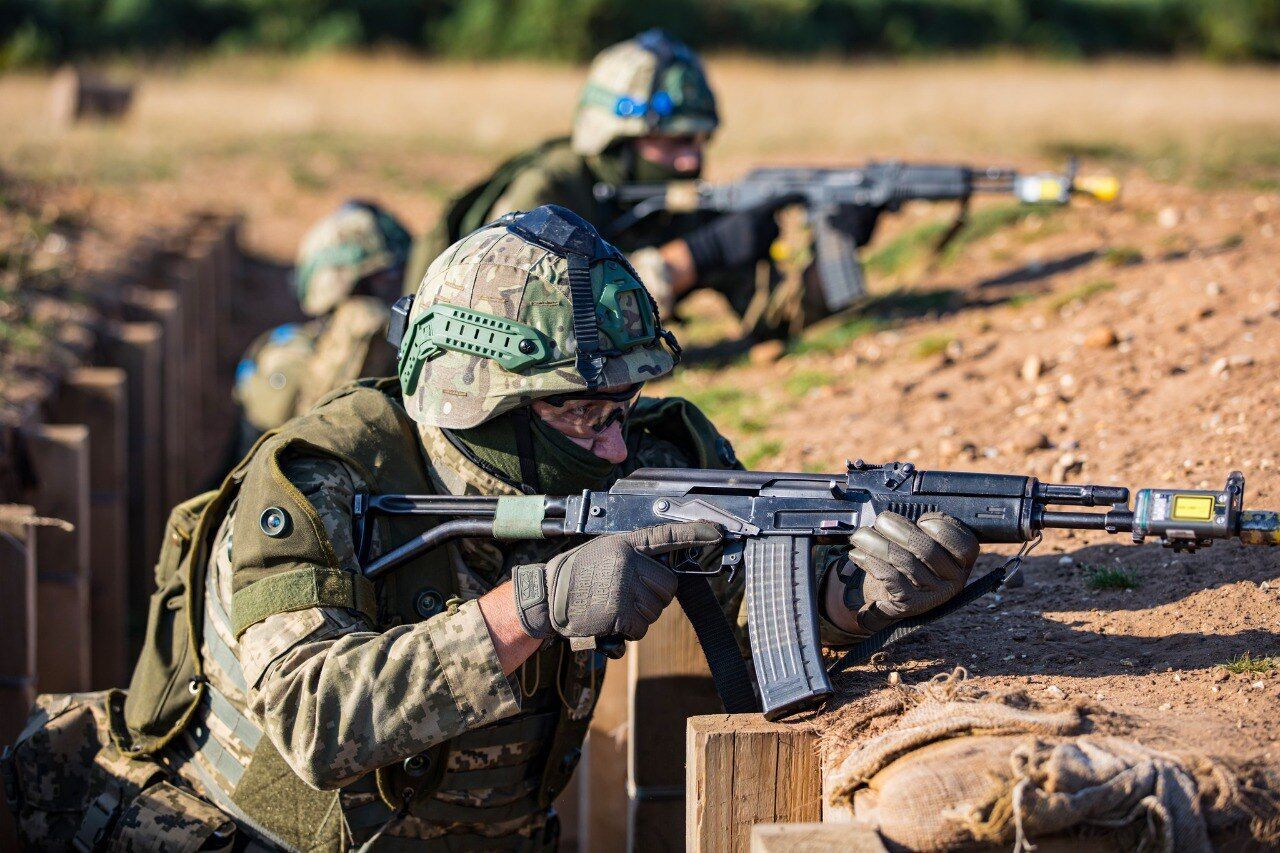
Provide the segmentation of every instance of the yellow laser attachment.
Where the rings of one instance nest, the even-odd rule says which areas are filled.
[[[1215,503],[1213,497],[1204,495],[1187,495],[1181,494],[1174,496],[1171,518],[1180,521],[1210,521],[1213,517]]]

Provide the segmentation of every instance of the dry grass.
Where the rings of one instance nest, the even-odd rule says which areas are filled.
[[[383,198],[419,228],[427,226],[447,194],[480,175],[501,155],[566,129],[583,71],[578,67],[519,64],[430,63],[398,58],[327,57],[291,62],[268,59],[214,60],[179,69],[121,72],[143,78],[136,110],[125,125],[55,129],[48,120],[47,79],[22,75],[0,78],[0,165],[34,177],[74,180],[163,209],[174,202],[245,209],[253,241],[286,257],[306,224],[337,200],[352,193]],[[1052,165],[1068,150],[1092,154],[1118,167],[1159,162],[1172,177],[1203,177],[1187,164],[1209,163],[1207,180],[1231,180],[1240,156],[1249,168],[1280,170],[1280,71],[1263,68],[1227,68],[1198,64],[1116,63],[1080,65],[1002,59],[911,63],[777,63],[722,57],[711,61],[710,72],[721,94],[725,130],[713,145],[712,175],[731,175],[761,161],[857,161],[872,156],[968,159],[993,162]]]

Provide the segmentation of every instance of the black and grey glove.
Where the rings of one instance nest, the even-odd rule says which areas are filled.
[[[551,559],[548,563],[517,566],[514,572],[515,597],[522,625],[531,636],[543,639],[557,634],[569,638],[591,638],[619,636],[628,640],[640,640],[674,596],[677,588],[677,575],[655,557],[679,551],[716,545],[722,540],[722,532],[713,524],[700,522],[659,525],[627,533],[601,536]]]
[[[779,230],[774,213],[785,201],[777,201],[748,210],[724,215],[690,232],[683,238],[688,246],[696,272],[700,276],[710,273],[736,269],[767,257],[772,243],[778,238]]]
[[[963,589],[979,553],[979,543],[974,533],[956,519],[940,513],[926,513],[914,523],[898,513],[882,512],[872,526],[859,529],[849,538],[852,547],[840,572],[840,580],[844,584],[843,604],[863,633],[871,634],[898,620],[923,613],[949,600]],[[831,618],[838,625],[849,620]]]

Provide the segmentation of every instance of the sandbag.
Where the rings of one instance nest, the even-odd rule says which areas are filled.
[[[851,750],[828,779],[833,804],[851,807],[856,820],[875,828],[888,843],[910,850],[965,850],[996,845],[1018,851],[1040,848],[1042,839],[1087,839],[1090,849],[1153,850],[1165,853],[1203,853],[1214,849],[1210,834],[1217,831],[1249,832],[1263,843],[1274,843],[1275,796],[1259,790],[1233,768],[1206,755],[1161,750],[1109,732],[1106,717],[1098,719],[1085,707],[1063,703],[1047,706],[1032,703],[1023,693],[993,698],[965,692],[958,677],[901,694],[896,720],[886,729]]]

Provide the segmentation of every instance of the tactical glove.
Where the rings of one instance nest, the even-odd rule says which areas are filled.
[[[696,271],[699,276],[714,272],[737,269],[767,257],[772,243],[777,239],[779,232],[774,213],[786,200],[779,200],[749,210],[724,215],[684,236]]]
[[[979,553],[979,543],[973,532],[955,519],[940,513],[926,513],[915,523],[895,512],[880,513],[872,526],[859,529],[850,537],[851,549],[840,576],[845,588],[843,601],[862,630],[871,634],[900,619],[921,614],[947,601],[963,589]]]
[[[516,602],[523,628],[533,637],[546,638],[556,634],[569,638],[590,638],[618,636],[628,640],[640,640],[675,594],[678,580],[674,572],[654,557],[684,550],[715,545],[721,541],[721,531],[712,524],[701,522],[660,525],[621,534],[605,535],[555,557],[547,563],[517,566],[513,574]]]

